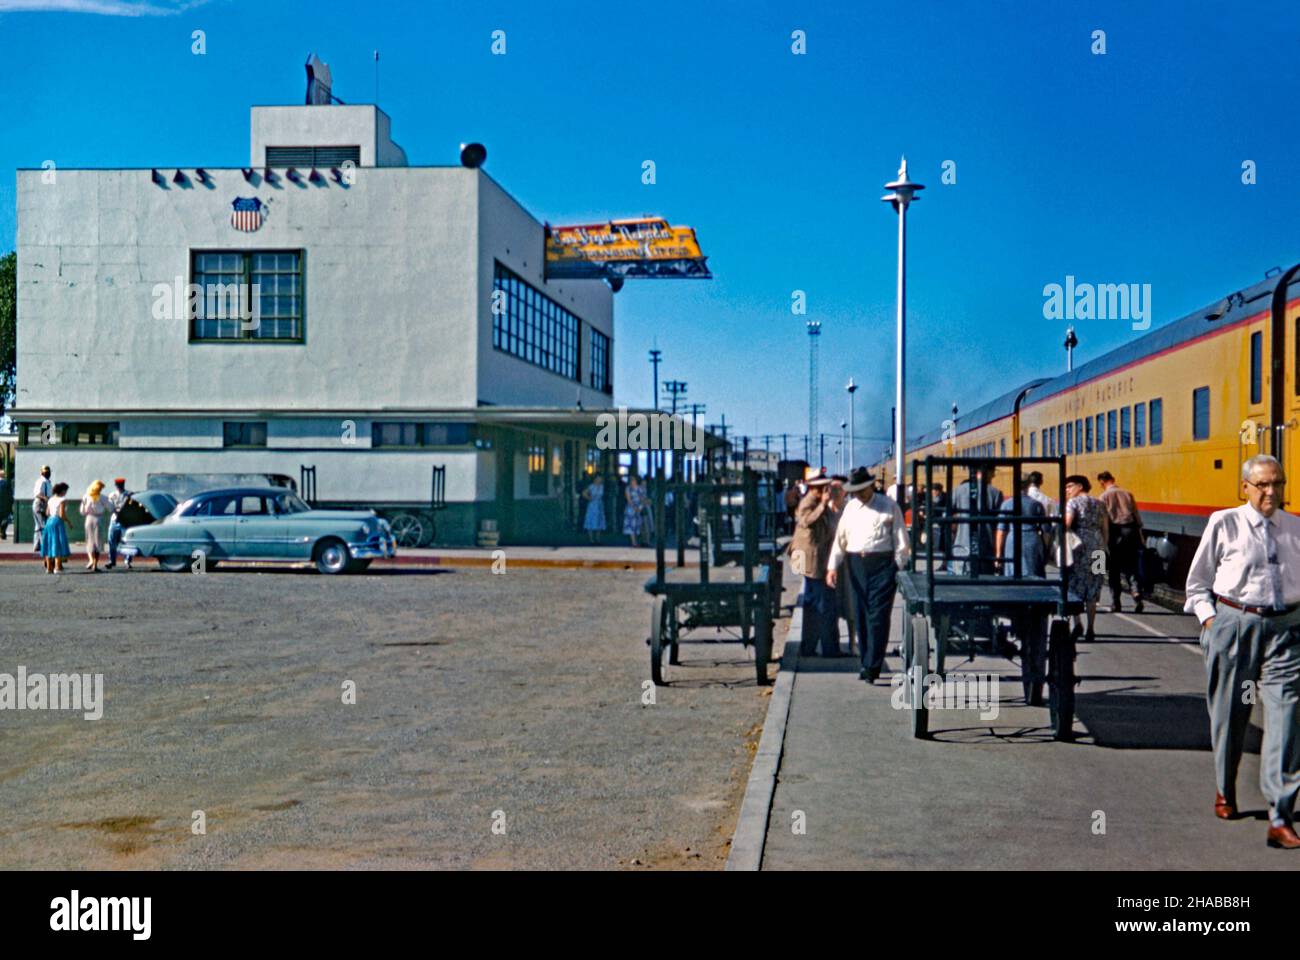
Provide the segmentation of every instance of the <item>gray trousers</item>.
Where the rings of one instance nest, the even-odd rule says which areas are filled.
[[[1271,815],[1292,821],[1300,783],[1300,612],[1268,619],[1219,604],[1212,627],[1202,631],[1200,641],[1207,668],[1207,696],[1218,789],[1225,797],[1235,798],[1236,777],[1254,701],[1264,707],[1264,730],[1260,762],[1260,790],[1271,808]]]
[[[34,545],[35,551],[39,552],[41,545],[43,533],[43,528],[47,518],[47,510],[43,507],[38,507],[37,501],[33,501],[32,510],[34,525]]]

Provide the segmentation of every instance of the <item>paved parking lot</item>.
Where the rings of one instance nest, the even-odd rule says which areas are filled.
[[[218,570],[203,576],[142,570],[44,576],[38,566],[0,567],[0,672],[104,674],[104,716],[92,722],[69,712],[0,710],[0,868],[415,867],[722,867],[770,688],[755,687],[751,662],[740,644],[689,644],[674,687],[658,689],[654,706],[642,705],[650,605],[642,572],[546,570],[395,570],[333,578],[293,571]],[[202,810],[207,834],[192,833],[192,817]],[[342,702],[347,682],[355,683],[356,705]]]

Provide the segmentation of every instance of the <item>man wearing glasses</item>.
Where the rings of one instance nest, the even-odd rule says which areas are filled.
[[[1247,460],[1242,467],[1242,489],[1248,503],[1212,513],[1187,575],[1185,611],[1195,613],[1202,626],[1200,641],[1207,668],[1207,696],[1218,789],[1214,813],[1224,820],[1238,816],[1235,783],[1252,706],[1258,698],[1264,709],[1264,733],[1260,762],[1260,787],[1269,805],[1268,846],[1285,849],[1300,849],[1300,838],[1294,830],[1294,810],[1300,783],[1300,518],[1279,509],[1286,481],[1279,461],[1263,454]]]

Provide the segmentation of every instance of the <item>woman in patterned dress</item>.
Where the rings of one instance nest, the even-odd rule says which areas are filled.
[[[640,547],[638,540],[643,522],[643,514],[647,500],[644,490],[635,474],[630,474],[625,495],[627,505],[624,513],[623,532],[630,536],[630,543],[632,547]]]
[[[1064,512],[1067,543],[1072,543],[1069,573],[1069,593],[1072,599],[1085,601],[1087,614],[1087,629],[1083,636],[1089,641],[1095,640],[1094,628],[1097,603],[1107,579],[1105,562],[1108,540],[1108,513],[1101,501],[1089,495],[1090,483],[1085,475],[1073,475],[1066,478],[1065,485],[1066,504]],[[1082,631],[1081,616],[1076,614],[1074,632],[1076,639]],[[1068,534],[1073,534],[1079,539],[1075,540]],[[1100,554],[1103,562],[1096,562]]]
[[[592,544],[597,543],[598,537],[606,528],[603,479],[601,474],[597,473],[582,495],[587,502],[584,518],[584,527]]]

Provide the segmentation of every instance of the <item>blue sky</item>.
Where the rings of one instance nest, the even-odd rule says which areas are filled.
[[[301,102],[306,54],[314,50],[333,67],[336,94],[349,103],[374,100],[373,50],[381,52],[380,102],[413,164],[451,163],[462,140],[487,144],[489,172],[539,218],[559,223],[654,212],[696,227],[716,279],[630,282],[616,298],[615,399],[633,406],[650,401],[649,348],[664,350],[662,377],[688,381],[688,397],[745,433],[805,433],[807,421],[807,318],[821,320],[821,428],[834,432],[847,414],[846,380],[858,380],[858,435],[888,437],[893,392],[896,219],[879,197],[906,152],[913,178],[928,185],[909,218],[909,435],[937,427],[954,401],[967,410],[1024,380],[1064,369],[1064,322],[1043,319],[1044,284],[1078,281],[1151,284],[1156,327],[1260,279],[1269,267],[1300,261],[1300,139],[1295,118],[1300,10],[1294,3],[1109,2],[869,3],[370,3],[219,0],[187,5],[90,0],[0,0],[0,249],[14,246],[14,167],[238,165],[246,161],[249,104]],[[1138,335],[1124,320],[1077,322],[1081,362]],[[506,30],[507,55],[491,55],[491,32]],[[191,54],[191,31],[206,31],[207,55]],[[807,316],[790,312],[794,290],[807,292]],[[790,52],[795,29],[806,31],[807,54]],[[876,458],[882,445],[861,441],[856,459]],[[1091,53],[1093,30],[1105,30],[1106,54]],[[646,159],[656,161],[657,183],[640,182]],[[946,160],[956,162],[956,184],[940,182]],[[1241,183],[1246,160],[1256,163],[1257,184]]]

